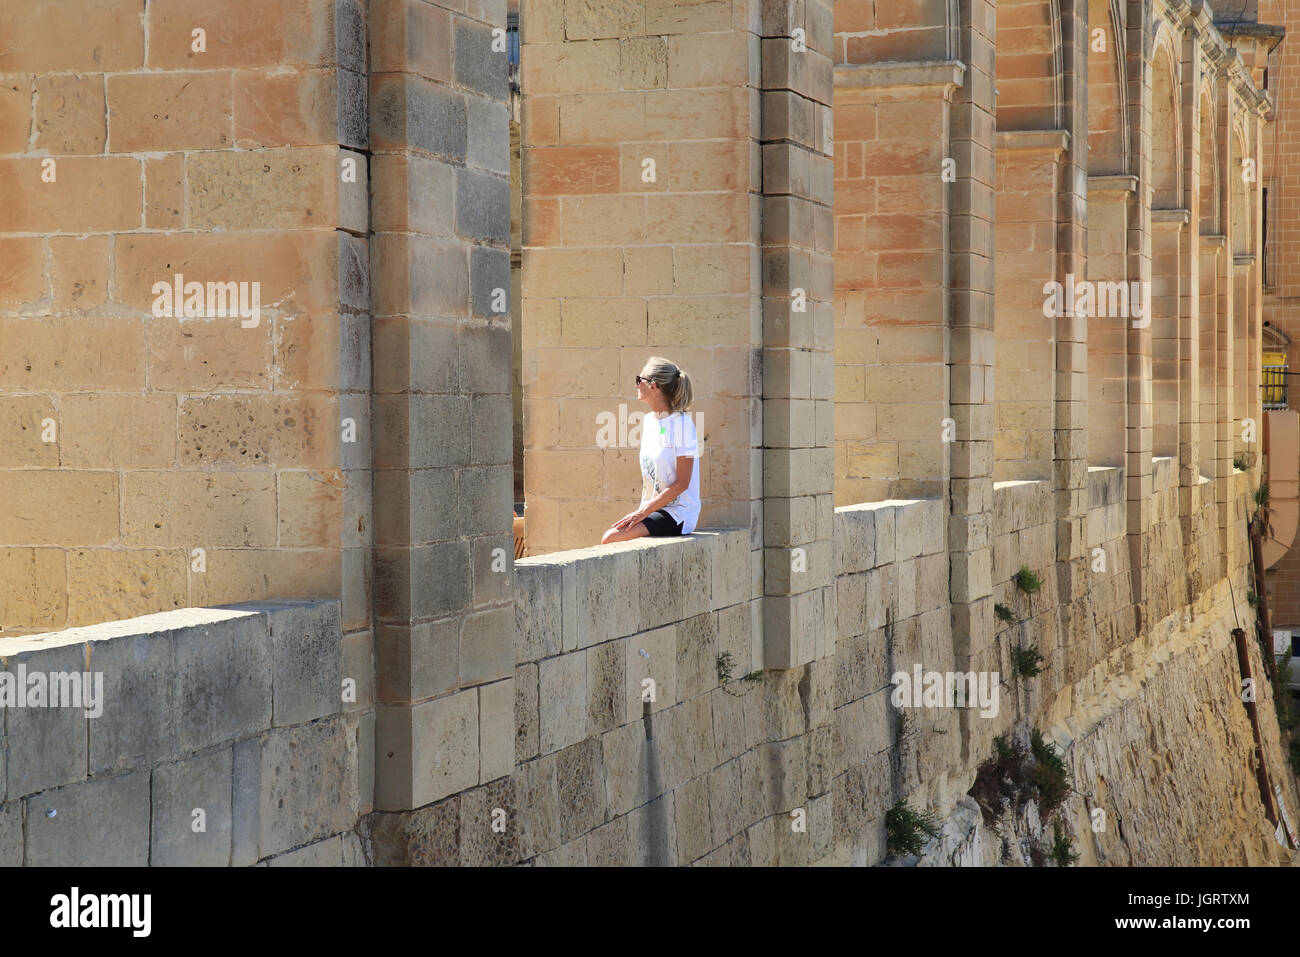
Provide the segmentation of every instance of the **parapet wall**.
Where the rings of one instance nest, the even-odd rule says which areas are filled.
[[[761,662],[760,587],[744,530],[703,531],[681,540],[652,540],[552,554],[518,561],[515,773],[407,814],[377,814],[368,822],[377,864],[525,863],[551,865],[879,863],[886,855],[884,815],[900,799],[951,817],[930,862],[1008,862],[998,844],[961,827],[973,805],[966,795],[996,736],[1038,727],[1066,753],[1077,787],[1062,816],[1091,861],[1143,863],[1178,859],[1192,830],[1231,810],[1233,836],[1195,845],[1202,864],[1271,861],[1268,830],[1247,763],[1251,745],[1229,633],[1235,614],[1223,580],[1192,609],[1163,616],[1156,637],[1138,637],[1120,470],[1095,472],[1091,528],[1108,559],[1079,569],[1056,561],[1051,491],[1044,482],[1001,482],[995,492],[995,598],[1015,610],[1016,625],[1001,624],[990,651],[967,657],[951,626],[943,502],[929,500],[870,503],[835,510],[836,643],[805,665],[742,679]],[[919,664],[925,671],[998,671],[1002,687],[996,713],[981,717],[970,709],[894,708],[892,677]],[[1181,725],[1158,714],[1162,694],[1186,694],[1179,711],[1199,745],[1175,764],[1200,783],[1212,772],[1217,786],[1197,798],[1154,798]],[[1185,549],[1170,472],[1157,469],[1153,562],[1171,564]],[[1009,650],[1016,644],[1037,646],[1045,658],[1041,676],[1014,677]],[[1107,807],[1124,827],[1102,835],[1082,834],[1095,807]],[[1035,595],[1020,593],[1010,579],[1024,565],[1045,582]],[[1143,817],[1146,800],[1169,810],[1170,820]],[[1207,740],[1195,714],[1228,730]],[[1266,743],[1272,766],[1283,768],[1276,740]],[[494,810],[510,824],[498,833],[490,827]],[[1144,748],[1147,733],[1167,743],[1160,749]]]
[[[0,672],[16,676],[87,673],[100,693],[78,701],[83,707],[6,706],[0,710],[0,864],[69,866],[363,864],[366,856],[354,825],[372,807],[374,715],[369,701],[372,667],[367,646],[343,641],[338,601],[270,601],[208,609],[186,609],[44,635],[0,640]]]
[[[369,644],[342,639],[337,602],[276,602],[177,612],[0,643],[3,669],[103,672],[103,714],[92,719],[65,709],[5,709],[0,859],[13,863],[728,865],[875,864],[886,857],[884,816],[900,800],[948,818],[923,863],[1016,863],[1042,835],[1032,813],[999,841],[984,827],[967,792],[995,737],[1038,728],[1065,752],[1076,781],[1062,816],[1089,863],[1262,863],[1275,859],[1248,760],[1252,745],[1228,629],[1249,610],[1235,606],[1223,579],[1187,607],[1174,595],[1175,609],[1139,633],[1122,510],[1121,475],[1094,471],[1089,534],[1108,559],[1080,570],[1054,560],[1052,498],[1046,482],[1005,482],[995,487],[993,597],[1013,613],[983,651],[952,631],[943,503],[935,500],[875,502],[835,510],[835,641],[802,667],[763,671],[761,577],[747,529],[704,530],[687,537],[555,553],[516,562],[514,728],[448,724],[440,745],[445,754],[513,748],[514,771],[406,812],[372,811],[374,751]],[[893,676],[922,671],[995,673],[998,692],[991,709],[893,705]],[[1171,565],[1185,550],[1172,482],[1157,468],[1151,563]],[[1010,649],[1036,647],[1045,659],[1037,678],[1016,676]],[[1042,577],[1042,589],[1027,595],[1012,579],[1023,566]],[[1093,834],[1090,814],[1105,809],[1116,829]],[[1278,735],[1265,733],[1267,760],[1281,770]],[[1229,833],[1210,840],[1194,835],[1226,820]],[[357,678],[357,701],[339,701],[348,677]],[[195,808],[205,811],[206,832],[191,831]],[[1236,567],[1234,587],[1244,604],[1244,569]],[[1261,714],[1271,714],[1271,698],[1261,689]]]

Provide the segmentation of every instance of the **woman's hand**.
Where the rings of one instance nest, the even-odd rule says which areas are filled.
[[[620,530],[624,530],[633,526],[643,520],[645,516],[638,510],[627,514],[621,519],[615,523],[613,527]]]

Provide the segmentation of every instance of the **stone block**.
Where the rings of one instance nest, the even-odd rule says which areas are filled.
[[[709,777],[700,777],[688,781],[674,792],[674,811],[680,864],[694,863],[714,849],[709,799]]]
[[[105,118],[105,97],[102,76],[37,76],[36,81],[34,150],[56,155],[103,152],[106,137]]]
[[[587,710],[588,706],[586,652],[579,651],[539,662],[539,691],[540,713],[539,737],[541,753],[547,754],[570,746],[583,739],[587,732]]]
[[[521,814],[521,856],[528,858],[550,851],[560,843],[560,810],[556,774],[556,755],[552,754],[520,765],[516,770],[517,792]]]
[[[113,473],[29,469],[0,472],[0,497],[7,501],[23,502],[25,507],[0,516],[0,540],[11,542],[36,542],[45,545],[107,545],[119,536],[119,518],[113,502],[118,496],[118,479]],[[66,361],[77,361],[69,356]]]
[[[513,674],[514,662],[513,634],[515,613],[510,605],[467,615],[461,625],[460,648],[460,677],[462,684],[475,684],[496,680]]]
[[[358,767],[359,812],[367,815],[374,809],[375,777],[375,748],[376,744],[375,715],[372,709],[355,717]]]
[[[635,847],[634,866],[643,867],[653,866],[657,867],[676,866],[678,862],[676,822],[674,808],[674,792],[669,792],[635,809],[628,814],[628,834]]]
[[[516,668],[515,677],[516,694],[514,707],[515,719],[515,759],[518,764],[531,760],[538,755],[540,747],[539,740],[539,685],[538,666],[534,664],[525,664]]]
[[[516,657],[519,662],[534,661],[560,653],[562,629],[562,566],[536,559],[515,562],[515,625]]]
[[[515,765],[515,680],[511,677],[506,679],[479,687],[480,782],[487,782],[511,774]]]
[[[685,575],[685,553],[679,542],[657,543],[637,550],[639,565],[639,631],[646,631],[687,617],[684,613],[684,596],[687,590]]]
[[[410,626],[378,624],[375,651],[377,693],[380,701],[391,702],[412,701],[444,693],[458,685],[459,649],[459,622],[453,619]]]
[[[342,858],[342,867],[367,867],[374,866],[368,856],[366,844],[356,831],[342,835],[343,849]]]
[[[584,867],[588,866],[587,848],[588,836],[584,835],[578,839],[539,856],[535,861],[535,866],[542,867],[563,867],[567,868]]]
[[[406,813],[380,815],[371,821],[370,840],[375,866],[384,867],[401,866],[442,867],[459,865],[460,796],[455,796],[441,802]]]
[[[338,712],[341,707],[341,679],[342,663],[340,606],[338,602],[283,599],[243,606],[266,615],[272,656],[273,724],[277,727],[303,723]]]
[[[376,603],[380,613],[388,617],[428,619],[446,617],[459,611],[470,601],[471,591],[469,551],[467,543],[456,541],[444,543],[406,547],[381,547],[376,550],[375,565],[375,583]]]
[[[372,150],[410,147],[456,161],[464,161],[467,146],[466,95],[414,76],[372,75],[370,81],[370,134]]]
[[[804,734],[807,729],[807,683],[806,676],[809,665],[768,674],[752,693],[758,695],[759,720],[767,735],[773,738],[782,739]]]
[[[342,682],[351,682],[342,686],[344,693],[354,690],[353,700],[342,700],[342,708],[345,712],[362,711],[373,707],[375,696],[374,640],[371,632],[360,632],[345,636],[342,640]]]
[[[338,95],[341,78],[333,69],[284,75],[268,75],[260,72],[242,71],[234,75],[233,104],[235,145],[242,149],[307,145],[324,145],[347,142],[337,137],[339,113]]]
[[[455,221],[457,234],[468,240],[508,243],[510,239],[510,184],[502,176],[457,168],[455,192]]]
[[[463,866],[511,866],[520,860],[520,806],[515,793],[516,786],[514,778],[504,777],[487,786],[471,789],[460,796],[459,862]]]
[[[757,765],[758,782],[770,813],[781,815],[796,807],[802,806],[806,798],[807,777],[805,760],[806,742],[802,736],[784,741],[760,744],[757,749],[758,757]]]
[[[749,599],[749,545],[747,530],[736,530],[716,533],[702,533],[697,531],[696,536],[716,535],[712,558],[712,583],[710,608],[714,610],[731,606]]]
[[[563,643],[566,650],[586,647],[632,634],[638,630],[640,591],[638,579],[638,553],[634,551],[603,551],[597,554],[579,553],[562,565],[562,601]]]
[[[695,736],[692,724],[693,715],[684,704],[680,704],[651,716],[648,722],[650,729],[650,749],[649,760],[657,770],[658,777],[665,791],[674,790],[695,775],[696,763],[693,749]]]
[[[125,770],[154,764],[177,755],[182,721],[179,704],[183,679],[176,671],[175,646],[176,632],[184,628],[188,613],[182,612],[139,620],[140,633],[91,642],[88,656],[90,671],[103,674],[104,713],[89,723],[89,765],[91,773]],[[224,703],[210,702],[215,708]]]
[[[231,866],[252,866],[259,858],[258,843],[260,834],[261,778],[261,758],[262,738],[256,738],[235,743],[232,750],[231,843]]]
[[[229,150],[233,137],[233,102],[230,74],[206,71],[202,72],[129,73],[107,77],[106,89],[109,126],[108,150],[115,153],[156,152],[168,150]]]
[[[718,685],[718,658],[717,625],[715,617],[710,614],[700,614],[679,622],[675,627],[677,646],[676,671],[680,698],[687,699],[703,694]],[[733,662],[733,671],[744,664]],[[742,677],[743,672],[732,677]]]
[[[691,772],[695,777],[704,776],[718,764],[716,744],[711,707],[711,695],[703,694],[686,701],[682,706],[682,732],[687,750],[693,764]]]
[[[338,149],[325,147],[300,147],[291,149],[250,151],[208,150],[186,154],[186,213],[189,226],[212,230],[281,229],[339,227],[358,229],[367,212],[354,193],[347,199],[348,208],[340,208],[340,200],[357,189],[365,170],[359,170],[358,184],[345,184],[340,174],[340,157]]]
[[[712,605],[711,594],[713,579],[712,567],[717,539],[689,536],[682,558],[685,590],[682,595],[682,606],[679,617],[687,618],[710,611]]]
[[[34,795],[25,800],[27,845],[26,866],[94,867],[145,867],[149,862],[150,818],[150,773],[142,770],[120,775],[101,777]]]
[[[264,858],[354,827],[359,815],[359,776],[357,743],[342,716],[307,725],[273,730],[263,736],[259,763],[258,858]]]
[[[511,287],[511,269],[509,255],[505,250],[490,248],[483,246],[473,246],[470,251],[470,302],[473,315],[483,317],[499,317],[502,313],[499,307],[498,290],[505,290],[507,305]],[[502,461],[497,458],[492,461]]]
[[[366,74],[341,69],[336,72],[336,101],[335,118],[338,144],[358,150],[366,150],[369,145],[369,90]]]
[[[21,796],[85,779],[87,763],[87,728],[104,720],[115,699],[109,696],[108,681],[98,690],[92,677],[90,691],[97,697],[89,713],[100,707],[104,712],[90,720],[85,704],[85,645],[80,642],[4,652],[1,665],[7,686],[4,693],[14,695],[0,712],[4,725],[0,771],[7,778],[5,794],[10,801]],[[51,681],[58,685],[59,701],[81,702],[82,707],[51,707],[54,691]],[[27,707],[38,702],[34,695],[39,687],[45,688],[40,700],[47,706]],[[72,678],[64,679],[58,675],[75,676],[76,689],[71,687]],[[37,646],[42,642],[27,640],[24,644]]]
[[[679,700],[677,688],[677,646],[675,626],[669,626],[634,635],[626,641],[626,714],[630,720],[647,712],[658,712],[670,707]],[[643,701],[643,693],[648,695],[653,686],[653,700],[648,702]],[[654,681],[652,686],[643,683],[648,679]]]
[[[901,563],[917,557],[922,553],[924,513],[921,502],[910,502],[899,505],[895,511],[896,519],[896,542],[895,561]]]
[[[880,506],[875,509],[875,561],[877,567],[894,564],[896,557],[896,515],[897,509],[893,506]]]
[[[508,59],[492,50],[493,39],[492,28],[486,25],[469,22],[458,18],[455,25],[455,54],[456,80],[459,85],[487,95],[499,101],[504,101],[508,94]]]
[[[266,865],[272,867],[338,867],[342,864],[343,842],[341,836],[334,836],[277,856],[266,861]]]
[[[161,765],[154,770],[152,778],[149,865],[154,866],[229,866],[231,862],[232,836],[232,790],[233,752],[228,746],[179,762]]]
[[[586,655],[587,734],[600,734],[622,725],[627,721],[626,703],[626,642],[619,640],[604,643],[590,648]]]
[[[17,867],[23,865],[24,845],[22,822],[22,804],[15,801],[7,804],[0,804],[0,867]]]
[[[757,734],[757,711],[754,706],[760,692],[755,685],[744,684],[733,688],[719,688],[710,693],[712,699],[711,708],[713,714],[715,753],[718,761],[726,761],[737,757],[752,745]]]
[[[658,764],[650,759],[644,724],[640,721],[634,721],[601,736],[603,766],[607,776],[608,809],[611,816],[623,814],[664,792],[658,769]]]
[[[188,753],[258,733],[271,725],[273,652],[266,614],[244,613],[216,623],[178,630],[172,636],[175,671],[175,734],[178,753]],[[255,611],[257,604],[228,609],[233,613]],[[97,738],[92,728],[92,751]]]
[[[129,472],[124,482],[123,537],[127,544],[211,549],[220,547],[274,546],[276,537],[275,477],[269,474],[190,472]]]
[[[410,707],[411,800],[416,807],[477,784],[479,776],[479,710],[476,689],[471,688],[446,697]],[[381,733],[377,722],[376,749],[381,758],[394,749],[389,736]],[[383,777],[377,776],[377,789]]]
[[[588,738],[559,752],[556,757],[556,777],[559,805],[564,811],[560,819],[561,838],[566,842],[592,830],[607,819],[606,791],[601,742],[598,738]]]
[[[507,106],[503,103],[478,97],[467,97],[468,140],[467,145],[467,162],[471,165],[494,172],[509,174],[509,120]]]
[[[723,608],[714,613],[716,636],[716,650],[719,655],[730,654],[732,663],[732,678],[740,678],[754,670],[751,653],[753,618],[751,604],[748,601]]]
[[[588,837],[588,865],[595,867],[624,867],[631,866],[634,858],[633,849],[629,828],[629,817],[624,815],[596,828]]]

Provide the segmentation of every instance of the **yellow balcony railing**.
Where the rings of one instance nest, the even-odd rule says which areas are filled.
[[[1287,370],[1287,357],[1286,352],[1264,351],[1262,357],[1261,378],[1262,401],[1264,409],[1288,409]]]

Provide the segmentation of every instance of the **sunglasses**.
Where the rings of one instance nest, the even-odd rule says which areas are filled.
[[[642,383],[649,385],[655,384],[650,379],[637,375],[635,377],[635,381],[638,385]]]

